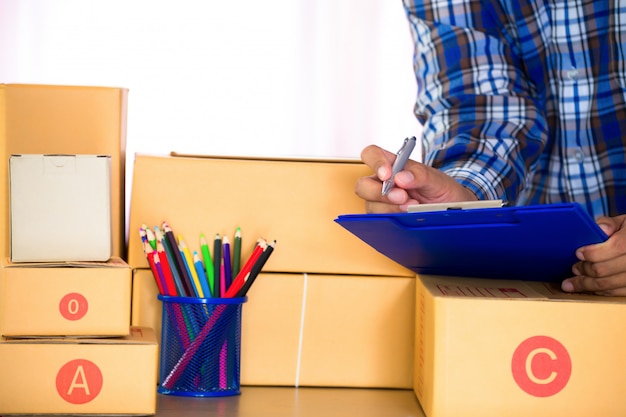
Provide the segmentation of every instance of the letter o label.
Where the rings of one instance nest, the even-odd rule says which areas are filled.
[[[56,381],[56,386],[58,394],[67,402],[73,404],[84,404],[90,402],[99,395],[103,385],[103,377],[101,371],[97,365],[90,361],[85,359],[76,359],[68,362],[60,368],[57,374]]]
[[[73,321],[79,320],[85,316],[88,310],[88,303],[86,298],[82,294],[76,293],[69,293],[63,297],[59,303],[59,310],[61,314],[65,319]]]
[[[512,374],[515,381],[522,390],[531,395],[538,397],[547,397],[557,394],[567,385],[571,376],[572,366],[570,356],[566,349],[559,341],[547,336],[535,336],[527,339],[518,346],[512,357]]]

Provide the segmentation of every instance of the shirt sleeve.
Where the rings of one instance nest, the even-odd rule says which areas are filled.
[[[542,91],[545,87],[543,80],[531,78],[522,58],[519,41],[512,35],[516,32],[514,19],[498,2],[470,0],[464,1],[423,1],[403,0],[414,41],[414,67],[418,90],[414,112],[424,129],[425,163],[443,171],[471,190],[481,199],[503,199],[514,204],[548,139]]]

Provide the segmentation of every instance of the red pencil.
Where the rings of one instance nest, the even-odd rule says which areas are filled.
[[[256,261],[261,255],[267,246],[267,242],[262,238],[258,240],[256,245],[251,255],[246,262],[239,272],[229,288],[224,295],[224,297],[234,297],[244,284],[245,279],[252,268]]]
[[[144,243],[144,252],[148,261],[158,288],[161,295],[165,294],[162,284],[159,278],[159,274],[155,264],[152,249],[148,242],[146,240]]]
[[[263,267],[271,255],[275,246],[276,242],[275,240],[266,247],[261,255],[257,260],[251,269],[246,280],[244,284],[234,297],[244,297],[247,293],[250,288],[261,271]]]
[[[174,296],[178,295],[171,268],[171,266],[169,263],[165,249],[161,241],[157,240],[157,251],[160,262],[162,264],[162,268],[165,282],[165,287],[167,290],[167,295]]]

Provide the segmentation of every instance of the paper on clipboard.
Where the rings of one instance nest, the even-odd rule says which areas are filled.
[[[468,209],[491,208],[503,207],[506,204],[501,200],[479,200],[475,201],[454,202],[442,203],[418,204],[408,205],[407,212],[423,212],[432,211],[453,210]]]

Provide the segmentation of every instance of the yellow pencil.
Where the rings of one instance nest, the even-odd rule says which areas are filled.
[[[193,259],[190,251],[188,247],[184,241],[181,235],[178,236],[178,241],[180,249],[183,254],[186,265],[189,273],[192,279],[192,282],[195,288],[196,292],[200,298],[205,298],[204,292],[194,265]]]

